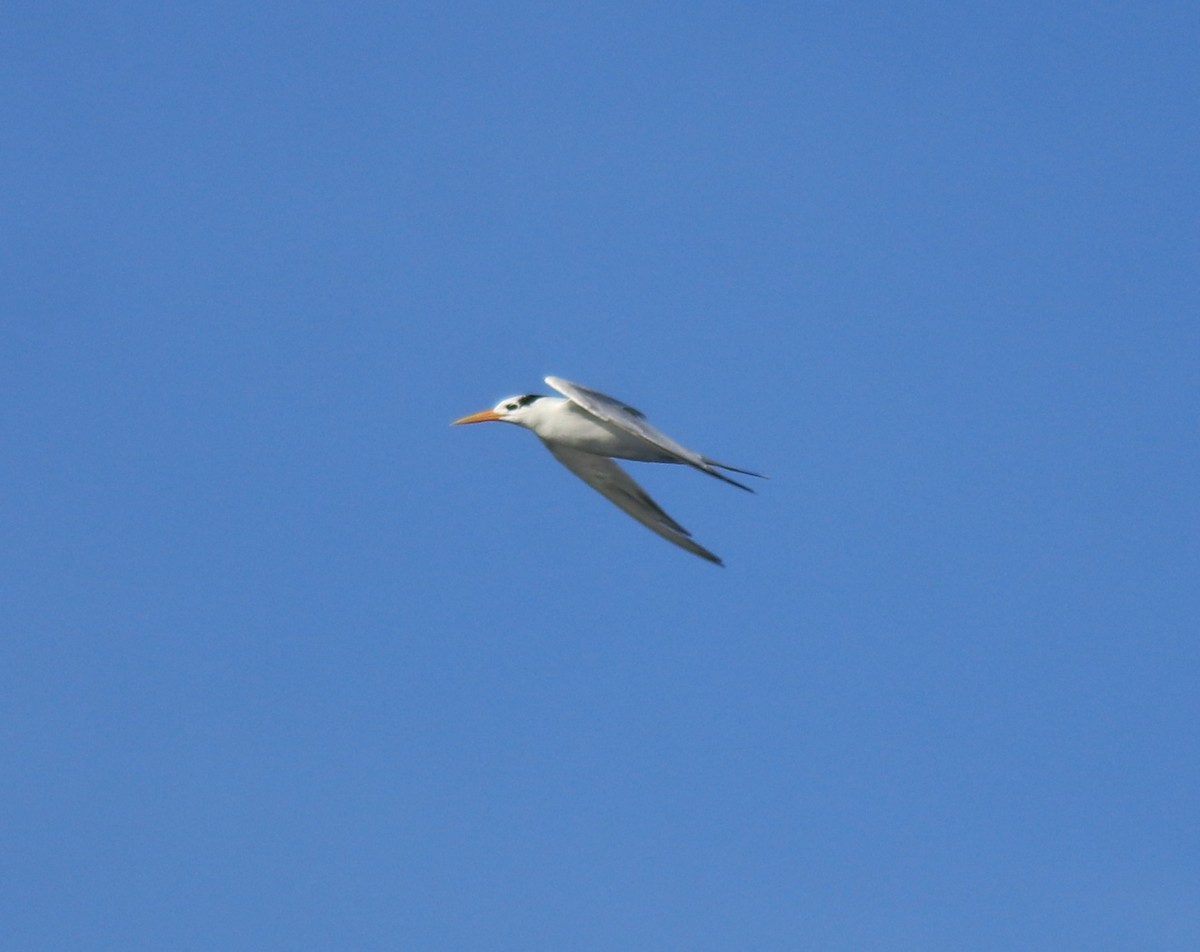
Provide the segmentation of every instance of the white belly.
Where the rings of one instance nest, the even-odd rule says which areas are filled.
[[[595,417],[573,404],[565,401],[536,426],[535,433],[545,441],[604,456],[635,460],[660,462],[675,461],[675,458],[643,439]]]

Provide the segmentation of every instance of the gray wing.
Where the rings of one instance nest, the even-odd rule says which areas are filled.
[[[597,391],[554,376],[547,376],[544,381],[550,386],[589,413],[645,440],[681,462],[747,491],[754,491],[718,471],[719,468],[762,478],[760,474],[723,464],[687,448],[667,436],[646,421],[643,413],[614,398]]]
[[[667,540],[709,561],[722,565],[721,559],[692,540],[688,531],[673,519],[612,459],[546,442],[547,447],[558,461],[628,514]]]

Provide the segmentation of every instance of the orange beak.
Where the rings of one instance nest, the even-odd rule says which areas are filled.
[[[487,410],[472,414],[453,421],[451,425],[456,425],[500,420],[501,418],[494,410]]]

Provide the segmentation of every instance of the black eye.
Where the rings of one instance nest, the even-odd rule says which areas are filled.
[[[518,408],[518,405],[515,403],[511,403],[506,405],[505,409],[511,411],[512,411]]]

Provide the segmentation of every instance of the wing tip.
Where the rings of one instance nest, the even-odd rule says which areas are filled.
[[[690,538],[685,542],[678,540],[670,539],[682,548],[722,568],[725,568],[725,564],[721,558],[714,553],[700,545]]]

